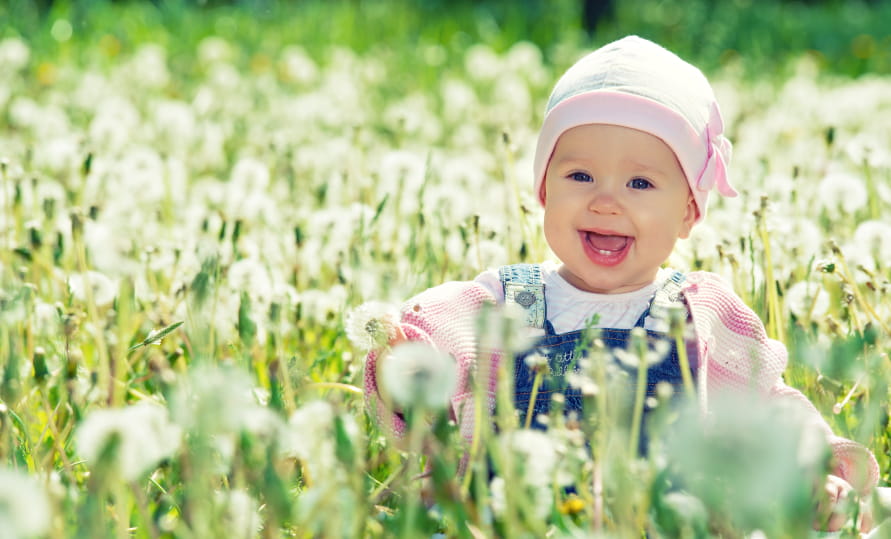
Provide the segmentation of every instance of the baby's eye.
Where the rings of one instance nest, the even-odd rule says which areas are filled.
[[[633,189],[643,190],[648,189],[652,187],[652,183],[648,180],[643,178],[633,178],[628,184],[629,187]]]
[[[568,177],[573,180],[579,182],[592,182],[593,180],[591,176],[583,172],[572,172]]]

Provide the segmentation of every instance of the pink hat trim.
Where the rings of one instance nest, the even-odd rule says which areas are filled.
[[[726,162],[730,159],[731,143],[722,135],[723,125],[716,103],[712,108],[709,121],[704,132],[700,135],[696,133],[685,118],[673,109],[644,97],[613,91],[592,91],[579,94],[562,101],[547,113],[538,140],[534,161],[535,186],[534,191],[543,205],[542,188],[547,166],[560,135],[567,130],[577,126],[591,124],[606,124],[628,127],[649,133],[663,140],[674,152],[687,179],[699,212],[697,223],[704,217],[708,193],[715,186],[723,196],[736,196],[737,192],[730,185],[727,178]]]

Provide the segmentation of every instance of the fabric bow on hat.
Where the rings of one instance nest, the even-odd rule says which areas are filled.
[[[705,130],[708,153],[707,160],[702,172],[699,177],[697,184],[698,190],[709,191],[716,186],[720,195],[733,197],[738,195],[737,191],[730,185],[727,172],[727,167],[732,155],[732,144],[723,134],[724,124],[716,101],[710,108],[710,118]]]

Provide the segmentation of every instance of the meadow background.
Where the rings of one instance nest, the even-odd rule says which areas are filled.
[[[889,419],[891,276],[891,6],[888,2],[620,1],[592,32],[583,30],[579,2],[246,1],[242,2],[42,2],[7,0],[0,9],[0,537],[350,537],[635,536],[803,536],[813,517],[806,471],[823,465],[782,416],[769,409],[725,409],[727,424],[742,426],[717,438],[696,428],[696,421],[665,417],[688,437],[644,459],[623,449],[628,427],[606,415],[603,378],[590,379],[597,421],[574,426],[555,421],[550,438],[523,430],[504,417],[463,476],[456,473],[464,447],[434,397],[443,380],[431,373],[431,403],[416,408],[408,439],[396,441],[371,421],[362,394],[364,348],[347,338],[346,315],[367,301],[397,302],[446,279],[469,279],[488,266],[547,258],[539,227],[541,212],[529,191],[535,135],[548,93],[558,75],[584,52],[629,32],[656,40],[703,68],[714,82],[735,148],[731,175],[741,197],[713,202],[707,219],[672,257],[673,266],[723,274],[791,352],[786,381],[807,394],[837,432],[873,450],[887,486],[891,470]],[[672,488],[668,477],[678,471],[665,455],[692,478],[685,489]],[[869,496],[880,523],[891,511]],[[413,478],[426,469],[433,474],[427,484]],[[422,492],[438,502],[430,510],[421,500]]]

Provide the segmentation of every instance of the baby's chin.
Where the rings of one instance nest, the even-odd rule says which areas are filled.
[[[575,288],[585,292],[606,295],[629,293],[639,290],[653,283],[658,269],[657,267],[654,271],[652,277],[633,280],[622,278],[612,279],[608,277],[586,277],[573,273],[565,263],[562,263],[557,273],[569,284]]]

